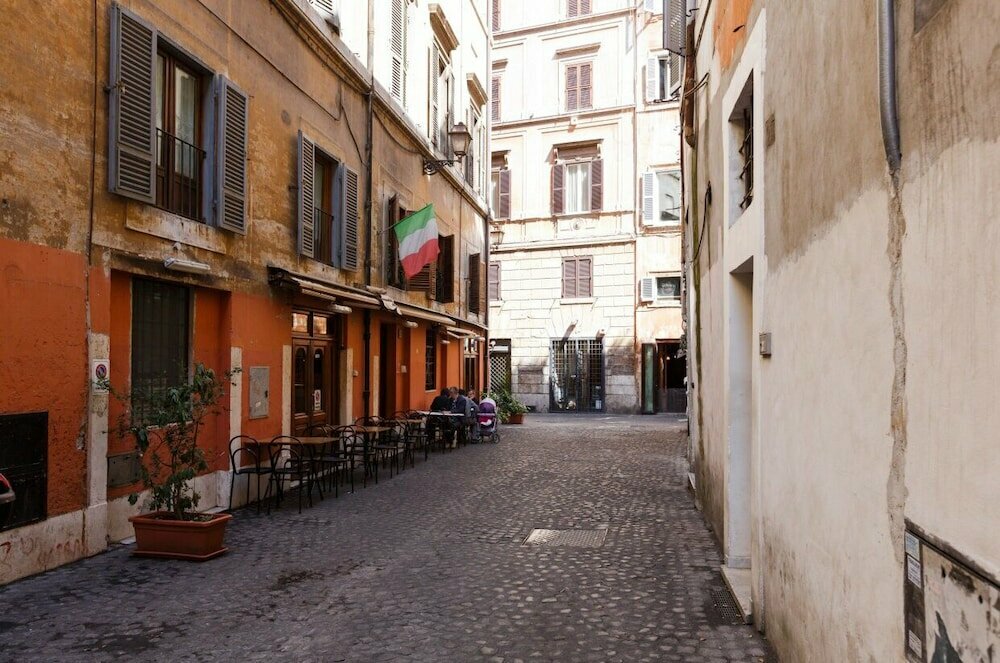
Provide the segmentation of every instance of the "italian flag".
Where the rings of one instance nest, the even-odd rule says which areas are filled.
[[[437,223],[432,203],[401,220],[394,228],[398,242],[399,252],[399,258],[407,278],[411,278],[420,272],[423,267],[436,259],[439,253],[438,234]]]

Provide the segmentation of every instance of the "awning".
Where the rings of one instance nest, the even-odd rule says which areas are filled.
[[[448,326],[446,329],[446,333],[456,338],[464,339],[467,338],[476,338],[481,335],[477,332],[463,329],[458,327]]]
[[[397,311],[402,317],[409,318],[414,318],[425,321],[447,326],[454,325],[454,320],[447,316],[425,309],[404,304],[397,303]]]
[[[382,307],[381,300],[377,297],[366,292],[351,287],[288,271],[281,268],[269,266],[269,281],[274,285],[286,287],[296,292],[331,302],[349,303],[359,307],[377,309]]]

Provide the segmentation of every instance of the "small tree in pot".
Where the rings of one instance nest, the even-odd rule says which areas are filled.
[[[235,371],[219,374],[199,363],[190,382],[164,389],[134,390],[129,393],[117,393],[105,380],[103,384],[124,406],[115,431],[120,437],[133,440],[140,459],[141,484],[150,492],[146,505],[150,512],[130,518],[135,530],[137,543],[135,555],[203,560],[220,555],[226,551],[222,543],[229,514],[206,514],[196,511],[201,496],[193,488],[194,479],[209,469],[205,452],[198,444],[200,434],[210,418],[220,412],[225,389]],[[133,493],[128,497],[131,504],[138,503],[141,494]]]
[[[501,423],[508,424],[519,424],[523,423],[524,414],[528,412],[527,407],[513,396],[510,391],[505,389],[494,391],[488,395],[496,401],[499,416]]]

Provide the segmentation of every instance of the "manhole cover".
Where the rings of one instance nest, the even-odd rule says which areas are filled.
[[[524,541],[524,545],[568,546],[577,547],[599,547],[603,544],[607,534],[607,529],[584,530],[580,529],[563,530],[547,529],[533,529],[529,535]]]

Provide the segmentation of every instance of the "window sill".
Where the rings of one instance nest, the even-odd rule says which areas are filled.
[[[560,305],[592,304],[596,302],[596,297],[587,297],[585,298],[562,298],[560,301]]]
[[[647,304],[649,308],[680,308],[681,304],[680,300],[663,300],[661,301],[655,301]]]

